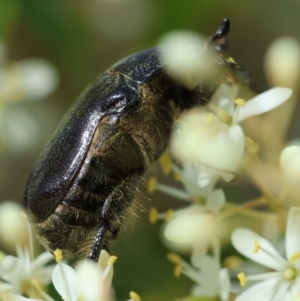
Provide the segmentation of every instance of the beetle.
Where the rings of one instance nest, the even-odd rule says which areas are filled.
[[[225,60],[220,53],[227,45],[224,39],[229,31],[230,23],[228,19],[224,19],[221,25],[208,44],[212,45],[218,42],[214,56],[214,63],[221,72],[211,81],[202,80],[192,89],[185,86],[183,82],[173,79],[165,67],[167,64],[160,55],[160,51],[164,51],[163,45],[136,53],[115,64],[89,85],[69,110],[52,138],[39,157],[27,182],[23,203],[34,226],[41,243],[52,252],[59,247],[67,257],[79,256],[83,250],[89,249],[87,257],[97,261],[101,250],[106,247],[109,239],[117,236],[123,219],[135,196],[137,184],[150,165],[157,160],[167,147],[174,122],[179,114],[188,108],[204,105],[210,100],[222,82],[236,81],[251,86],[252,80],[244,75],[246,71],[233,62]],[[196,47],[195,52],[201,52]]]

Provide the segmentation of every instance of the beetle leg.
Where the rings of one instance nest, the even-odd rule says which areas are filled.
[[[98,262],[99,257],[101,250],[103,247],[106,235],[107,229],[106,230],[104,226],[101,226],[98,231],[94,238],[93,242],[88,255],[87,259],[89,259]]]
[[[134,192],[135,191],[131,188],[136,186],[139,176],[138,175],[127,178],[120,183],[107,198],[104,203],[101,213],[101,217],[102,225],[99,229],[95,237],[88,255],[88,259],[98,261],[99,256],[101,251],[105,245],[107,233],[109,232],[112,237],[116,237],[119,232],[121,223],[124,217],[126,211],[132,202],[135,196]]]

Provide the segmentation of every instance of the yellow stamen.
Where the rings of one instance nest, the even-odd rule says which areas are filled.
[[[63,257],[62,256],[62,251],[60,249],[56,249],[53,253],[55,257],[56,262],[60,262],[61,261]]]
[[[165,153],[160,157],[159,162],[160,166],[164,174],[167,175],[170,173],[171,169],[171,159],[168,153]]]
[[[233,102],[238,106],[245,106],[245,102],[246,103],[244,99],[240,98],[238,98]]]
[[[300,258],[300,253],[298,252],[296,252],[289,258],[290,262],[293,262]]]
[[[226,124],[231,125],[232,123],[232,117],[224,110],[219,107],[218,110],[217,114],[220,121]]]
[[[294,279],[296,275],[296,273],[295,269],[291,268],[289,268],[285,270],[283,274],[283,277],[288,280]]]
[[[158,212],[156,208],[154,207],[150,207],[149,212],[149,220],[151,224],[155,224],[157,222]]]
[[[255,240],[254,242],[254,246],[253,253],[256,254],[258,253],[260,249],[260,245],[258,240]]]
[[[210,113],[207,117],[205,123],[207,124],[211,124],[215,119],[215,115],[212,113]]]
[[[117,259],[117,256],[110,256],[109,260],[108,260],[107,264],[111,266],[114,264]]]
[[[40,292],[44,290],[42,288],[36,279],[32,278],[31,281],[31,283],[37,290],[38,291]]]
[[[174,264],[178,264],[181,263],[181,258],[178,254],[171,252],[170,251],[167,255],[167,259],[172,263]]]
[[[248,137],[245,137],[245,141],[247,152],[254,155],[257,154],[260,148],[259,144],[257,143],[252,139]]]
[[[155,191],[157,183],[157,179],[155,177],[151,177],[148,181],[147,188],[148,193],[153,193]]]
[[[175,264],[174,271],[174,276],[177,278],[179,278],[181,274],[182,270],[182,268],[181,264],[177,264],[176,266]]]
[[[236,63],[234,59],[231,57],[230,57],[225,60],[229,63],[234,63],[235,64]]]
[[[173,209],[170,209],[166,211],[165,214],[165,221],[169,221],[171,219],[173,215]]]
[[[132,299],[134,301],[139,301],[142,299],[140,297],[136,292],[132,291],[129,293],[130,299]]]
[[[181,181],[181,174],[176,172],[175,172],[173,176],[176,181]]]
[[[239,278],[240,284],[243,288],[244,287],[246,286],[247,280],[247,279],[244,273],[239,273],[237,276],[238,280]]]
[[[242,259],[241,261],[240,257],[236,256],[232,255],[234,256],[230,256],[226,258],[225,259],[223,263],[224,267],[226,267],[228,269],[234,269],[239,268],[242,264]]]

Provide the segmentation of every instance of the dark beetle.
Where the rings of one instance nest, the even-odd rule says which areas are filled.
[[[210,99],[222,82],[241,82],[251,85],[251,80],[244,76],[244,70],[232,62],[226,62],[216,50],[214,62],[221,72],[211,82],[203,78],[195,88],[191,90],[172,78],[165,69],[166,62],[159,55],[163,48],[159,47],[133,54],[114,65],[90,84],[71,108],[54,135],[40,156],[28,181],[24,199],[24,205],[42,243],[51,251],[60,248],[66,256],[78,256],[83,249],[90,248],[88,258],[97,260],[102,248],[106,246],[108,239],[117,235],[123,218],[134,198],[138,181],[152,163],[157,160],[167,147],[174,120],[179,113],[188,108],[206,104]],[[229,30],[229,20],[225,19],[211,41],[221,41]],[[222,50],[225,43],[221,42],[217,47]]]

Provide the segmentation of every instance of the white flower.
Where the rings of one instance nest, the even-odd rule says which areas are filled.
[[[225,173],[222,177],[226,180],[230,180],[234,177],[234,173],[238,167],[244,153],[245,143],[245,138],[244,133],[241,127],[238,123],[252,116],[264,113],[278,106],[287,100],[292,93],[291,89],[277,87],[260,94],[245,103],[242,99],[236,99],[238,88],[235,86],[230,86],[222,84],[216,93],[212,101],[208,104],[208,108],[197,108],[186,113],[179,119],[175,128],[171,141],[171,150],[182,162],[189,161],[197,162]],[[207,112],[209,108],[212,112]]]
[[[55,288],[65,301],[76,301],[80,299],[86,301],[107,301],[111,300],[111,294],[110,289],[113,273],[113,264],[117,257],[111,256],[104,250],[102,249],[98,265],[91,261],[83,261],[78,264],[75,269],[59,261],[53,271],[52,280]]]
[[[222,208],[225,203],[225,195],[222,189],[215,189],[216,182],[219,180],[220,174],[214,170],[206,167],[202,165],[196,166],[189,162],[185,162],[182,166],[182,168],[172,165],[171,169],[175,172],[176,177],[181,181],[185,189],[184,190],[176,188],[166,185],[154,182],[156,183],[152,188],[170,195],[184,201],[191,201],[197,204],[201,204],[207,209],[214,211],[218,211]]]
[[[179,189],[167,185],[156,183],[156,178],[151,178],[148,183],[148,189],[151,193],[155,189],[185,201],[193,202],[194,204],[186,208],[174,211],[170,210],[164,213],[157,213],[156,208],[151,208],[149,213],[150,222],[155,223],[157,219],[163,219],[167,221],[163,227],[163,239],[165,244],[170,248],[174,250],[189,250],[196,244],[201,244],[204,255],[210,240],[216,236],[215,217],[214,212],[218,212],[224,205],[226,200],[225,195],[222,189],[215,189],[215,185],[219,177],[219,173],[200,165],[196,167],[189,162],[187,162],[180,168],[172,164],[171,168],[175,173],[175,177],[179,179],[183,184],[185,189]]]
[[[250,230],[241,228],[234,231],[232,238],[232,242],[234,246],[241,254],[262,265],[275,271],[272,272],[248,276],[241,273],[239,276],[242,285],[246,285],[247,281],[259,281],[244,292],[235,299],[237,301],[255,300],[274,301],[290,301],[299,296],[300,286],[300,208],[292,207],[289,212],[287,225],[285,249],[287,259],[284,259],[268,241]]]
[[[18,290],[11,285],[0,281],[0,301],[6,300],[8,298],[13,295],[15,295],[19,293]]]
[[[48,285],[51,281],[51,276],[54,266],[55,265],[45,266],[53,259],[53,255],[48,252],[44,252],[34,259],[31,258],[28,248],[23,249],[17,246],[17,257],[8,255],[3,258],[0,264],[0,277],[10,285],[18,292],[25,293],[29,296],[33,294],[34,287],[32,284],[33,282],[40,286],[44,286]]]
[[[170,261],[176,264],[175,273],[178,273],[176,276],[179,276],[180,272],[189,278],[196,283],[193,287],[191,293],[192,297],[219,297],[223,301],[227,301],[229,297],[230,291],[230,280],[228,272],[226,268],[221,268],[220,264],[220,260],[219,247],[217,243],[213,247],[213,255],[202,255],[202,253],[199,254],[197,248],[193,250],[191,258],[191,265],[186,262],[179,257],[175,254],[171,253],[168,257]]]

